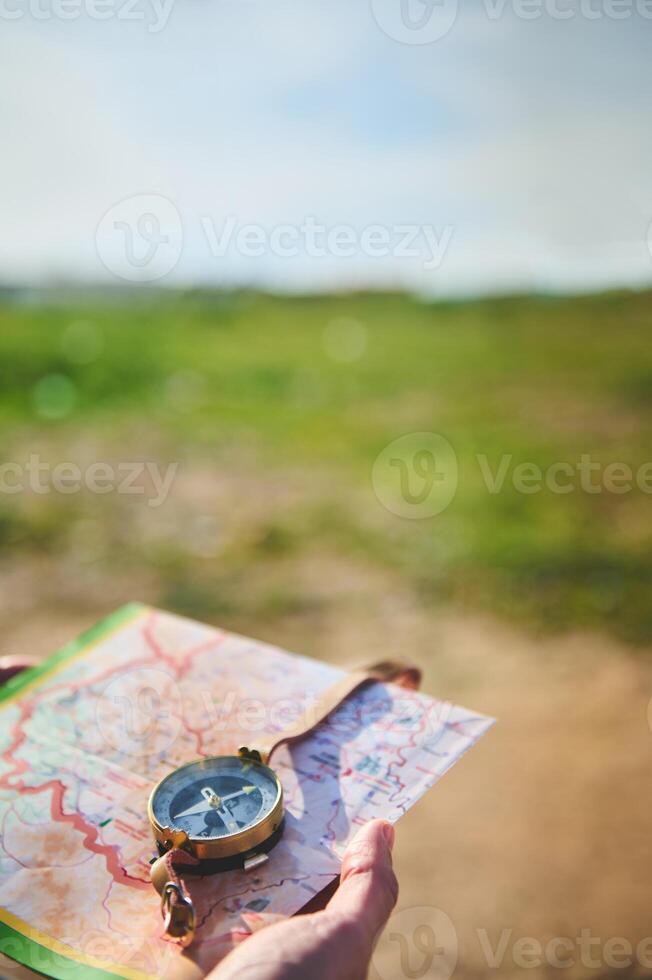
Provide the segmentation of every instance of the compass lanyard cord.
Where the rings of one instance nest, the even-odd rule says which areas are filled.
[[[348,673],[321,694],[309,714],[300,717],[296,723],[284,731],[272,734],[257,745],[256,750],[240,749],[240,754],[257,756],[263,763],[268,764],[272,753],[282,745],[290,745],[302,739],[320,725],[341,706],[343,702],[361,687],[371,682],[393,683],[405,688],[416,690],[420,686],[421,674],[420,668],[395,660],[385,660]]]

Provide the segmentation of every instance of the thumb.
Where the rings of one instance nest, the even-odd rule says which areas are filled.
[[[392,867],[391,852],[394,840],[394,827],[384,820],[373,820],[362,827],[348,846],[344,855],[339,888],[327,906],[328,911],[334,913],[359,927],[364,937],[371,946],[386,923],[398,897],[398,883]]]

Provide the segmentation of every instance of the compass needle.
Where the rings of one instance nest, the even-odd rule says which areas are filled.
[[[206,801],[193,806],[175,815],[172,819],[177,820],[189,816],[205,813],[212,809],[210,802]]]

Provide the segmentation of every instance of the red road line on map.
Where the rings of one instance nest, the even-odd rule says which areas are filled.
[[[400,768],[405,767],[407,760],[402,753],[408,749],[415,747],[418,735],[423,731],[427,722],[423,714],[420,719],[418,728],[412,731],[406,747],[396,749],[397,760],[390,762],[387,767],[387,774],[390,775],[393,766]],[[405,789],[405,785],[398,775],[393,775],[399,787],[390,795],[390,802],[393,802],[398,793]],[[404,812],[406,811],[406,804],[399,804]]]
[[[156,659],[163,660],[173,670],[177,677],[181,676],[188,666],[191,658],[222,643],[225,637],[221,631],[207,640],[192,647],[179,659],[165,653],[153,634],[153,628],[157,618],[156,614],[152,613],[143,627],[141,632],[146,643],[153,652]]]
[[[51,809],[51,816],[54,821],[71,824],[76,830],[84,835],[83,845],[93,852],[106,858],[107,868],[116,882],[140,889],[149,889],[151,884],[141,879],[132,877],[121,866],[118,859],[118,848],[114,845],[102,845],[97,842],[98,827],[86,823],[79,813],[67,814],[63,812],[63,800],[66,788],[59,780],[52,780],[37,787],[29,787],[21,786],[20,791],[25,794],[33,795],[48,789],[52,790]]]
[[[107,868],[117,881],[135,888],[149,888],[149,884],[141,879],[133,878],[120,865],[116,846],[97,844],[98,828],[85,822],[78,813],[64,814],[63,809],[64,785],[58,780],[53,780],[31,788],[23,783],[15,784],[9,782],[10,778],[26,772],[28,768],[26,761],[13,759],[13,754],[26,739],[26,732],[20,730],[31,716],[33,710],[27,702],[21,708],[21,717],[14,729],[18,729],[14,742],[1,756],[8,762],[14,762],[14,768],[0,777],[0,787],[15,790],[22,794],[31,795],[52,789],[51,814],[53,821],[72,824],[75,829],[84,834],[83,844],[91,851],[105,857]]]
[[[66,814],[63,810],[65,787],[59,780],[54,780],[32,787],[9,781],[29,771],[27,760],[15,758],[15,754],[27,738],[25,728],[38,704],[38,699],[20,704],[20,715],[12,730],[13,740],[0,757],[10,765],[9,770],[0,777],[0,787],[26,794],[34,794],[52,789],[51,814],[53,821],[71,824],[78,831],[84,835],[83,843],[91,852],[99,854],[105,858],[107,867],[115,881],[138,889],[149,889],[149,883],[128,874],[119,863],[117,846],[113,845],[102,845],[97,842],[98,828],[86,822],[79,813]],[[189,664],[191,658],[223,641],[225,634],[219,634],[202,643],[190,648],[178,661],[164,652],[153,635],[153,627],[157,617],[152,613],[141,632],[146,645],[152,652],[153,656],[143,658],[130,665],[130,669],[162,660],[171,667],[177,677],[181,676]],[[118,668],[109,669],[91,680],[83,680],[78,685],[68,682],[48,688],[48,695],[61,686],[75,692],[85,686],[95,686],[104,679],[124,669],[122,665]]]
[[[177,677],[181,677],[188,667],[192,658],[204,652],[221,644],[225,638],[225,634],[221,632],[207,640],[191,648],[185,653],[180,661],[166,654],[154,636],[153,630],[156,620],[156,615],[152,613],[142,630],[143,638],[154,654],[155,659],[161,659],[171,667]],[[184,717],[184,729],[194,737],[198,754],[205,755],[204,742],[204,733],[188,724]]]
[[[14,763],[14,768],[0,777],[0,788],[12,788],[9,783],[10,777],[22,774],[27,771],[28,766],[26,760],[16,760],[13,756],[27,738],[24,728],[38,705],[37,698],[35,702],[25,702],[20,707],[20,716],[12,730],[14,737],[12,742],[2,754],[2,759],[9,763]],[[90,687],[102,681],[103,674],[89,682],[81,682],[77,685],[69,683],[56,685],[48,689],[49,695],[59,687],[65,687],[73,691],[77,691],[85,684]],[[116,672],[116,667],[103,673],[107,677]],[[139,666],[152,662],[148,659],[135,663]]]

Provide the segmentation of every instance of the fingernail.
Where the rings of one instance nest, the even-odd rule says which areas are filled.
[[[383,827],[383,834],[387,844],[390,849],[392,848],[394,843],[395,837],[395,829],[393,825],[389,823],[385,823]]]

